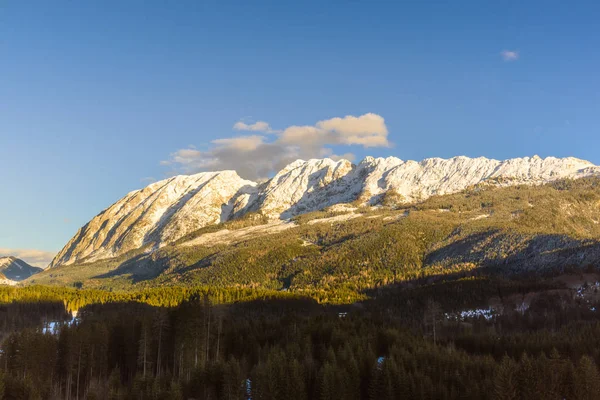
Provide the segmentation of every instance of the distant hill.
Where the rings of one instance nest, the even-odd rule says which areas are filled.
[[[0,283],[11,284],[24,280],[42,271],[42,268],[32,266],[22,260],[12,256],[7,257],[0,257]]]

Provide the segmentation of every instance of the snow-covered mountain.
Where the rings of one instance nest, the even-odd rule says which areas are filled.
[[[12,256],[7,257],[0,257],[0,284],[14,284],[19,281],[21,281],[43,270],[42,268],[35,267],[30,265],[24,261]]]
[[[540,184],[563,178],[577,178],[600,174],[600,167],[576,158],[542,158],[535,156],[501,161],[484,158],[455,157],[450,159],[432,158],[418,162],[401,160],[395,157],[381,158],[367,157],[357,165],[345,160],[320,159],[298,160],[288,165],[267,182],[260,184],[240,178],[235,171],[206,172],[188,176],[178,176],[152,184],[143,189],[131,192],[95,217],[81,229],[57,255],[49,267],[81,261],[92,261],[117,256],[146,246],[153,248],[170,243],[202,227],[242,216],[249,212],[257,212],[272,218],[285,218],[343,203],[358,202],[362,204],[377,204],[384,196],[391,195],[398,201],[411,202],[432,196],[457,192],[476,184],[487,182],[497,185]]]

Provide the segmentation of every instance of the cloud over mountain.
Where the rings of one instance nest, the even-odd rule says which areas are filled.
[[[263,135],[257,134],[213,140],[208,150],[198,150],[194,148],[181,149],[171,154],[169,160],[161,162],[185,173],[194,173],[204,171],[214,171],[230,169],[236,170],[242,177],[250,179],[263,179],[293,161],[300,158],[305,159],[318,158],[326,156],[334,159],[341,158],[354,158],[353,154],[347,153],[342,156],[334,154],[330,146],[389,147],[388,130],[383,117],[372,112],[357,117],[349,115],[342,118],[338,117],[320,121],[314,125],[290,126],[281,131],[274,131],[267,122],[260,121],[250,125],[243,122],[236,123],[233,129],[256,132],[275,133],[275,135]]]

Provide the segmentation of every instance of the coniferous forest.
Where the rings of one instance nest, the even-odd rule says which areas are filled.
[[[0,311],[3,342],[0,357],[0,389],[4,399],[459,399],[600,399],[600,377],[597,366],[600,356],[600,323],[593,295],[597,285],[587,285],[572,294],[533,282],[471,279],[403,289],[389,288],[361,303],[345,305],[323,305],[308,297],[273,291],[226,289],[156,289],[143,292],[108,292],[45,287],[3,288],[0,293],[3,302]],[[495,294],[501,297],[495,309],[503,308],[502,314],[476,307],[480,297]],[[526,309],[515,307],[514,300],[534,291],[538,292]],[[459,304],[448,300],[456,293],[468,293]]]

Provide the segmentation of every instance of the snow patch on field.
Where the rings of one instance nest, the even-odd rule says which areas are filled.
[[[487,320],[491,320],[496,314],[493,308],[489,308],[480,308],[463,310],[459,312],[455,313],[446,313],[445,315],[446,319],[451,320],[466,321],[464,320],[483,317]]]
[[[480,214],[482,215],[478,215],[472,218],[469,219],[471,220],[477,220],[486,219],[490,217],[490,214]]]
[[[351,206],[352,205],[341,203],[343,204],[336,204],[331,206],[326,210],[333,212],[353,212],[357,210],[359,208],[355,207]]]
[[[297,226],[294,222],[288,221],[274,220],[266,224],[238,229],[233,231],[225,229],[215,232],[207,233],[191,240],[183,243],[182,246],[210,246],[220,244],[227,244],[246,240],[260,236],[278,233]]]
[[[361,214],[349,213],[332,217],[316,219],[309,221],[308,224],[313,225],[313,224],[322,223],[332,223],[341,222],[356,218],[361,216]]]
[[[406,217],[410,214],[408,213],[410,212],[406,211],[396,216],[388,216],[383,218],[384,221],[391,221],[398,220],[402,218]]]

